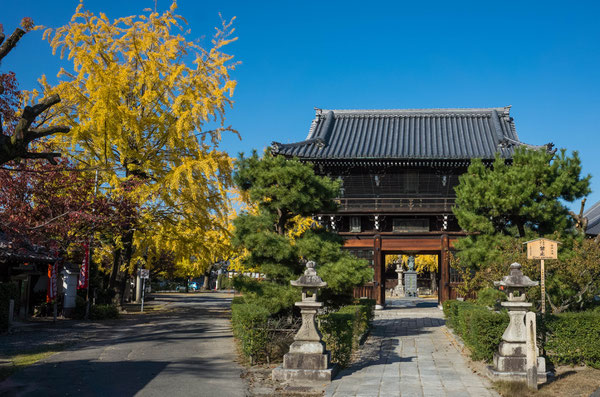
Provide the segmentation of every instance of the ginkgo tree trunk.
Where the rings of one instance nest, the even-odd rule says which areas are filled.
[[[129,178],[142,181],[130,195],[138,200],[143,212],[138,224],[126,228],[115,239],[116,252],[121,254],[114,262],[113,275],[120,269],[130,271],[131,259],[143,244],[167,244],[174,250],[173,255],[180,260],[190,257],[190,252],[201,252],[211,230],[223,228],[228,206],[227,192],[231,185],[231,159],[217,148],[223,132],[236,132],[225,124],[225,112],[232,104],[232,97],[236,82],[230,78],[230,72],[235,66],[231,56],[223,52],[223,47],[233,41],[231,22],[222,24],[207,47],[186,38],[185,20],[175,13],[176,5],[174,1],[169,10],[162,13],[154,12],[110,20],[105,14],[95,15],[79,5],[69,24],[44,33],[54,51],[72,62],[68,69],[62,69],[58,75],[60,82],[53,87],[41,78],[44,94],[58,93],[61,97],[59,120],[72,128],[67,137],[56,137],[51,143],[68,151],[80,162],[100,171],[100,183],[116,188]]]

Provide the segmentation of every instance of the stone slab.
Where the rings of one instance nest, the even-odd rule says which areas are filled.
[[[275,381],[293,383],[316,382],[314,383],[331,382],[337,371],[337,365],[331,368],[318,370],[300,369],[287,369],[280,366],[272,370],[272,379]]]

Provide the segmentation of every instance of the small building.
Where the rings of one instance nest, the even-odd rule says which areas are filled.
[[[591,206],[583,215],[587,220],[586,234],[589,236],[594,237],[598,236],[600,233],[600,201]]]
[[[23,319],[32,313],[34,298],[34,294],[38,294],[45,293],[47,288],[47,273],[49,264],[53,264],[57,259],[52,256],[41,247],[35,246],[23,241],[17,241],[9,237],[7,234],[0,231],[0,282],[12,282],[17,284],[19,289],[19,301],[16,302],[19,308],[18,316]]]
[[[510,161],[516,147],[526,145],[519,140],[509,106],[496,108],[452,109],[338,110],[317,109],[306,139],[295,143],[272,142],[272,153],[313,163],[316,173],[341,180],[342,184],[338,212],[316,214],[316,219],[327,227],[338,232],[345,240],[345,247],[358,257],[368,259],[374,268],[374,280],[354,293],[376,299],[382,307],[385,301],[386,278],[385,255],[433,254],[438,256],[438,298],[440,302],[457,296],[453,286],[460,281],[458,274],[450,266],[450,252],[457,239],[466,235],[460,228],[452,212],[456,196],[453,188],[459,184],[459,176],[466,171],[472,159],[479,158],[491,165],[497,154]]]

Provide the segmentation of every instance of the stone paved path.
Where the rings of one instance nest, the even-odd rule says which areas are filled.
[[[444,324],[443,312],[437,308],[437,301],[418,299],[400,299],[389,302],[385,310],[376,312],[373,329],[371,335],[363,347],[360,359],[353,365],[340,373],[326,390],[325,395],[334,397],[349,396],[381,396],[421,397],[470,396],[476,397],[499,396],[491,388],[489,381],[485,378],[474,373],[466,364],[466,360],[454,345]]]

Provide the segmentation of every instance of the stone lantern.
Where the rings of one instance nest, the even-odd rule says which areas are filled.
[[[404,296],[403,276],[404,268],[403,270],[403,265],[401,261],[400,261],[396,264],[396,268],[395,270],[398,276],[398,282],[394,290],[394,295],[400,297]]]
[[[524,381],[527,375],[527,331],[525,317],[532,304],[526,301],[526,289],[540,284],[523,274],[519,263],[513,263],[510,267],[510,274],[499,281],[495,281],[494,285],[506,292],[508,296],[507,301],[500,304],[508,310],[510,322],[502,336],[502,341],[499,346],[498,352],[494,354],[492,374],[498,377]],[[537,369],[538,379],[545,382],[545,359],[539,356],[539,351],[535,346],[535,357],[537,357]]]
[[[315,317],[318,310],[322,307],[323,303],[317,301],[317,290],[328,285],[317,274],[314,268],[316,263],[309,261],[306,265],[306,272],[297,280],[291,281],[292,286],[302,287],[302,301],[294,304],[301,309],[302,324],[291,345],[288,353],[284,355],[283,364],[272,371],[273,380],[280,381],[289,381],[293,383],[331,381],[335,368],[330,368],[330,355],[325,349],[325,345],[321,339],[321,335],[316,326]]]

